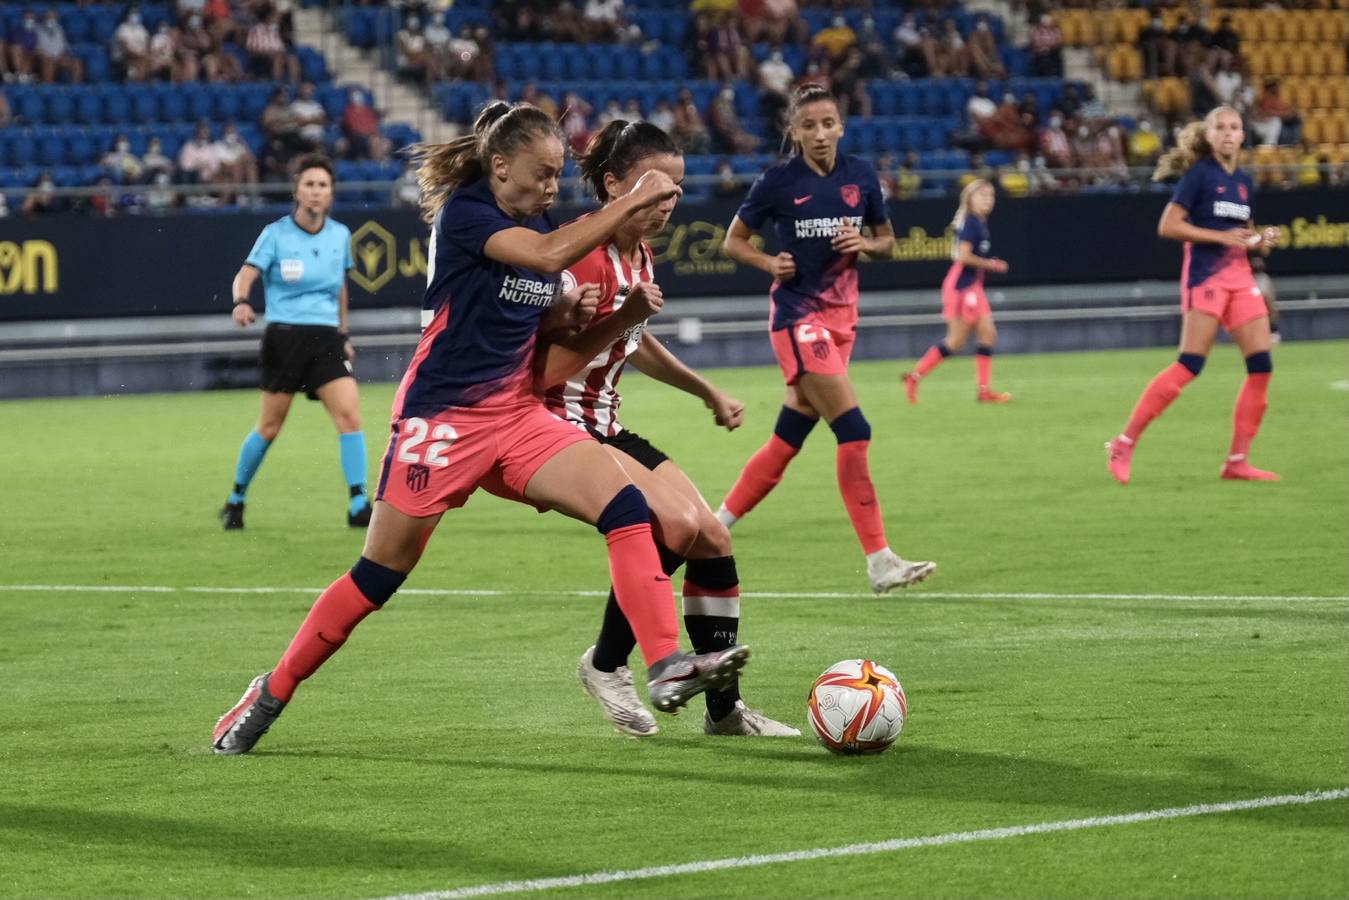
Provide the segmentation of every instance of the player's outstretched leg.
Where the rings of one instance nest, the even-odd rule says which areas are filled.
[[[789,463],[799,452],[806,438],[819,420],[783,405],[780,411],[773,435],[747,462],[737,480],[716,513],[718,520],[728,528],[758,505],[780,482]]]
[[[1122,484],[1129,484],[1132,457],[1137,442],[1146,427],[1178,397],[1184,387],[1202,372],[1206,359],[1202,354],[1182,353],[1177,361],[1160,372],[1148,385],[1140,397],[1122,433],[1107,443],[1108,467],[1112,476]]]
[[[407,576],[361,557],[353,568],[328,587],[314,604],[274,670],[255,679],[239,702],[217,722],[213,733],[212,746],[217,754],[235,755],[249,752],[284,709],[300,683],[309,677],[343,645],[354,629],[366,616],[382,607]]]
[[[236,530],[244,528],[244,513],[245,497],[248,486],[259,468],[272,441],[262,437],[257,430],[252,430],[245,438],[240,448],[237,461],[233,489],[219,514],[224,530]]]
[[[937,566],[930,561],[914,562],[904,560],[891,550],[886,539],[881,511],[869,470],[868,453],[871,434],[870,426],[859,407],[853,407],[832,421],[830,427],[837,439],[836,473],[840,493],[867,560],[868,575],[874,591],[884,593],[899,587],[906,587],[926,579]]]
[[[1220,476],[1224,479],[1274,481],[1280,480],[1280,475],[1251,466],[1247,459],[1250,446],[1258,432],[1267,406],[1268,385],[1272,372],[1272,360],[1268,352],[1258,352],[1246,357],[1247,376],[1238,395],[1234,412],[1234,427],[1229,453]]]
[[[951,350],[946,341],[942,340],[928,349],[912,371],[903,373],[902,379],[909,402],[916,405],[918,401],[918,390],[921,379],[938,366],[944,360],[951,355]]]

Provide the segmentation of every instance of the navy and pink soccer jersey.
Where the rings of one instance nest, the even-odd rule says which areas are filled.
[[[393,418],[431,418],[452,409],[507,407],[539,400],[533,386],[532,363],[539,322],[557,294],[559,278],[494,261],[483,253],[488,239],[501,230],[522,226],[544,234],[555,229],[547,214],[520,223],[507,216],[497,205],[485,178],[455,190],[434,220],[428,254],[429,268],[422,315],[424,332],[394,401]]]
[[[983,259],[992,258],[991,233],[985,220],[971,213],[966,215],[955,239],[955,252],[958,253],[959,244],[966,242],[971,244],[973,254]],[[982,287],[984,279],[984,269],[972,267],[967,268],[956,258],[943,282],[943,289],[948,290],[963,290],[973,287]]]
[[[624,429],[617,418],[621,399],[616,387],[627,360],[639,347],[645,330],[644,321],[628,329],[611,345],[598,353],[583,370],[563,384],[552,387],[545,393],[545,404],[551,412],[578,426],[608,437],[616,436]],[[563,273],[563,288],[568,289],[577,284],[599,284],[601,293],[593,324],[620,309],[633,285],[639,281],[654,282],[653,254],[645,242],[641,246],[643,264],[634,268],[611,242],[597,248]]]
[[[799,156],[765,171],[754,183],[736,215],[749,229],[757,231],[768,219],[773,221],[780,249],[793,255],[797,275],[785,283],[775,281],[770,290],[772,305],[771,329],[777,331],[824,313],[834,318],[843,310],[855,316],[858,293],[857,255],[834,252],[830,242],[843,222],[848,221],[858,228],[881,225],[889,221],[877,174],[871,164],[854,156],[839,155],[833,171],[821,177]]]
[[[1209,156],[1194,164],[1181,178],[1170,201],[1187,210],[1189,223],[1202,228],[1224,231],[1247,226],[1252,218],[1253,181],[1248,174],[1238,168],[1229,174],[1218,161]],[[1254,285],[1246,250],[1225,245],[1185,242],[1181,288],[1190,289],[1214,280],[1226,286]]]

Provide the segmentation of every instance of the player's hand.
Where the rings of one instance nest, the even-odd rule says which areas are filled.
[[[1279,229],[1275,227],[1271,226],[1265,228],[1261,233],[1261,248],[1267,250],[1271,250],[1277,247],[1281,236]]]
[[[714,389],[706,404],[713,413],[716,424],[732,431],[739,427],[743,422],[744,404],[735,398]]]
[[[343,351],[345,359],[348,361],[353,361],[356,356],[356,351],[353,343],[349,337],[344,339]]]
[[[771,258],[768,271],[778,282],[785,282],[794,278],[796,274],[796,268],[794,259],[790,253],[782,252]]]
[[[1221,232],[1223,238],[1217,243],[1242,249],[1244,251],[1252,249],[1260,244],[1260,236],[1255,232],[1246,228],[1238,228]]]
[[[628,194],[638,201],[638,208],[644,208],[658,204],[672,197],[676,198],[682,195],[682,189],[665,173],[655,169],[651,169],[642,175]]]
[[[637,325],[660,312],[663,307],[663,294],[659,286],[652,282],[638,281],[631,289],[625,298],[621,307],[615,314],[629,325]]]
[[[836,252],[844,254],[859,253],[865,249],[866,240],[851,221],[845,221],[839,226],[831,240],[831,248]]]
[[[256,321],[256,314],[251,305],[245,302],[234,305],[232,312],[232,316],[235,323],[241,327],[245,327]]]
[[[598,307],[601,290],[599,285],[594,283],[582,283],[564,293],[558,302],[554,304],[554,320],[557,327],[564,329],[570,334],[575,334],[587,327],[594,317]]]
[[[987,270],[999,274],[1006,273],[1009,269],[1009,265],[1006,261],[999,258],[989,258],[987,261]]]

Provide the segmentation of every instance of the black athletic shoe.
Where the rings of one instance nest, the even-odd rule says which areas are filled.
[[[348,513],[347,518],[347,522],[350,527],[359,528],[367,528],[370,523],[372,512],[372,505],[368,503],[362,509],[355,513]]]
[[[244,526],[244,502],[238,503],[226,503],[219,514],[224,530],[242,530]]]

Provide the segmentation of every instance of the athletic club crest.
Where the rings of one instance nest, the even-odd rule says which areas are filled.
[[[859,205],[861,198],[860,188],[854,184],[847,184],[840,187],[840,193],[843,200],[849,207],[855,207]]]
[[[1242,202],[1247,202],[1248,198],[1248,190],[1245,184],[1239,184],[1237,189],[1239,197]]]
[[[430,472],[428,467],[420,463],[410,465],[407,470],[406,477],[406,482],[409,490],[415,493],[419,493],[425,490],[429,485]]]

